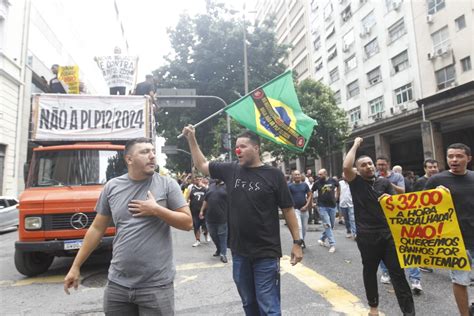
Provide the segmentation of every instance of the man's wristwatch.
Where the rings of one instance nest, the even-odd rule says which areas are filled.
[[[293,244],[298,244],[296,245],[302,246],[304,242],[303,239],[299,239],[297,240],[293,240]]]

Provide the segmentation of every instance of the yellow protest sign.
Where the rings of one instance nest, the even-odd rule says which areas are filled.
[[[79,70],[78,66],[60,66],[58,72],[58,79],[65,84],[68,88],[67,90],[68,94],[79,94]]]
[[[383,197],[380,202],[394,239],[400,265],[404,268],[425,266],[423,267],[445,268],[455,270],[471,270],[458,222],[451,195],[447,190],[438,189]]]

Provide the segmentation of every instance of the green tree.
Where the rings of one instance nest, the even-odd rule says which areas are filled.
[[[280,158],[295,158],[299,156],[307,157],[310,156],[316,158],[325,156],[342,148],[345,139],[347,138],[349,130],[345,112],[336,105],[333,93],[330,88],[320,82],[310,79],[306,79],[296,86],[296,90],[301,107],[305,114],[317,120],[317,125],[303,155],[286,149],[271,142],[265,141],[263,149],[271,152],[273,156]]]
[[[207,1],[207,13],[193,17],[182,15],[175,28],[168,30],[170,40],[174,53],[166,57],[167,64],[154,71],[154,75],[159,79],[158,86],[162,88],[195,88],[198,95],[212,95],[221,97],[229,104],[239,98],[244,92],[243,45],[243,26],[242,21],[236,13],[228,10],[224,5],[213,1]],[[253,89],[270,80],[285,70],[285,66],[280,61],[286,55],[287,47],[278,45],[275,38],[273,20],[269,19],[258,26],[254,26],[253,31],[248,33],[247,37],[248,51],[249,89]],[[179,148],[187,149],[187,145],[183,139],[177,141],[176,136],[180,133],[184,125],[197,122],[220,109],[222,105],[213,101],[206,101],[198,100],[196,108],[165,108],[160,112],[158,120],[158,133],[167,139],[167,145],[177,144]],[[223,152],[221,145],[221,134],[226,131],[224,114],[219,117],[209,121],[197,128],[196,135],[203,151],[207,155],[217,156]],[[168,159],[167,165],[170,169],[181,170],[189,169],[189,157],[179,154]],[[233,123],[232,134],[236,135],[239,129],[237,125]],[[245,24],[246,29],[250,26]]]

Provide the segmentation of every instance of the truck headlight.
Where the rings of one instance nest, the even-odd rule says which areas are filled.
[[[30,230],[38,230],[42,228],[42,218],[40,217],[26,217],[25,220],[25,229]]]

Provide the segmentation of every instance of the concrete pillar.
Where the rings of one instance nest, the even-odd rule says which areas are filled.
[[[446,156],[443,144],[443,141],[441,131],[441,127],[440,123],[434,122],[432,124],[433,139],[434,147],[434,156],[437,161],[438,161],[438,165],[441,170],[443,170],[447,168],[446,161]]]
[[[317,175],[318,171],[323,168],[322,165],[322,163],[321,158],[319,158],[314,160],[314,171],[315,175]]]
[[[424,159],[429,159],[429,158],[437,160],[440,170],[444,170],[446,168],[445,159],[445,155],[441,132],[440,123],[433,122],[427,121],[421,122],[421,133],[424,156]]]
[[[381,134],[375,134],[374,137],[375,148],[375,152],[376,156],[375,159],[378,157],[383,156],[391,160],[390,149],[390,144],[388,140],[388,137]]]

